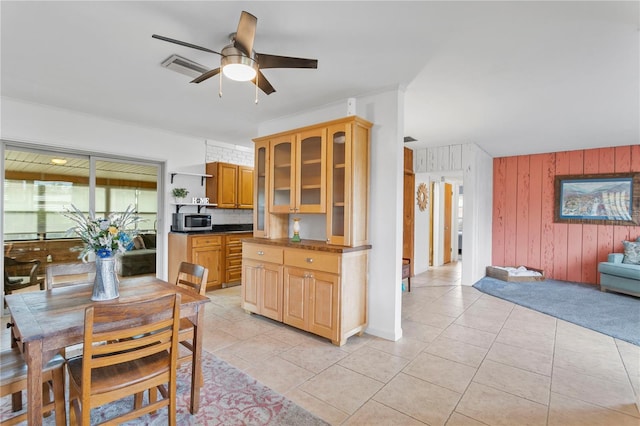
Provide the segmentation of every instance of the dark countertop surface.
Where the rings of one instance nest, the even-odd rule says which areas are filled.
[[[253,224],[223,224],[221,225],[213,225],[212,230],[200,231],[174,231],[172,228],[171,232],[176,233],[194,235],[217,234],[245,233],[253,232]]]
[[[371,249],[371,244],[354,247],[335,245],[328,244],[324,241],[316,240],[306,240],[304,239],[300,242],[292,242],[289,238],[279,239],[253,238],[246,238],[241,241],[248,243],[267,245],[271,245],[309,250],[323,251],[337,253],[344,253]]]

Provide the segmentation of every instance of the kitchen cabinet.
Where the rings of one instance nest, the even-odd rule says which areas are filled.
[[[264,247],[243,243],[242,280],[241,297],[243,309],[282,322],[283,289],[282,270],[283,249],[275,247]]]
[[[222,250],[223,242],[223,235],[193,234],[175,233],[173,232],[168,237],[169,281],[175,283],[180,263],[184,261],[204,266],[208,269],[207,290],[221,288],[223,280],[223,254]]]
[[[370,175],[370,130],[373,124],[355,115],[344,118],[254,139],[255,147],[255,165],[265,171],[256,175],[254,184],[259,192],[254,199],[259,212],[254,212],[254,236],[265,238],[283,238],[291,236],[289,229],[289,214],[324,213],[326,241],[331,244],[354,247],[368,244],[368,214]]]
[[[238,283],[241,281],[242,269],[242,239],[251,237],[252,233],[235,233],[233,234],[228,234],[224,235],[224,262],[225,266],[224,271],[224,284],[234,283]]]
[[[325,273],[311,269],[284,267],[284,301],[283,322],[293,326],[329,339],[337,342],[337,334],[338,292],[339,284],[337,275]]]
[[[341,121],[329,126],[328,131],[328,205],[326,218],[327,236],[327,242],[331,244],[351,246],[356,246],[368,243],[368,217],[370,161],[370,130],[371,124],[357,119]]]
[[[288,225],[288,215],[282,214],[272,214],[268,206],[268,202],[271,182],[271,175],[268,170],[270,166],[270,142],[269,139],[255,142],[255,160],[254,165],[255,169],[254,184],[253,237],[269,238],[272,235],[276,236],[286,234]]]
[[[270,189],[269,208],[271,213],[324,213],[326,209],[326,131],[323,127],[281,136],[272,140],[270,144],[270,171],[272,178]]]
[[[221,162],[206,163],[206,173],[212,176],[207,180],[206,193],[210,203],[217,204],[217,208],[226,208],[249,209],[253,209],[253,191],[254,179],[252,167],[244,166]]]
[[[367,296],[367,273],[369,245],[355,248],[329,246],[322,242],[291,243],[288,239],[266,240],[255,238],[243,242],[243,257],[242,296],[244,310],[257,313],[329,339],[336,345],[343,345],[349,336],[360,333],[365,329],[367,322],[366,300]],[[265,304],[277,309],[277,315],[265,308]]]

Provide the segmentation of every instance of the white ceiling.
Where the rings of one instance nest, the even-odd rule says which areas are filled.
[[[1,96],[74,110],[198,137],[244,145],[257,135],[258,123],[339,102],[348,98],[396,88],[405,90],[405,134],[416,138],[412,148],[474,142],[494,157],[605,146],[637,144],[640,140],[640,10],[638,1],[618,2],[429,2],[425,1],[239,2],[204,1],[188,2],[61,2],[1,1]],[[155,33],[220,51],[235,30],[242,9],[259,17],[254,50],[264,53],[319,59],[318,70],[265,69],[264,73],[278,92],[268,96],[261,93],[258,106],[253,103],[254,91],[252,84],[223,81],[223,98],[218,97],[219,80],[215,77],[199,85],[189,83],[190,78],[159,66],[163,60],[175,53],[211,68],[219,66],[219,56],[150,38]]]

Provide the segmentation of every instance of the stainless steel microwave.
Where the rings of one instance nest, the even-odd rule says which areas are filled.
[[[212,219],[210,214],[190,213],[174,213],[172,219],[172,230],[180,232],[185,231],[206,231],[212,229]]]

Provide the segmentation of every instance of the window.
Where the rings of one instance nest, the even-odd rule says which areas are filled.
[[[92,160],[90,156],[52,153],[19,148],[7,147],[5,153],[4,208],[4,241],[46,240],[68,238],[66,231],[73,225],[71,221],[60,214],[64,209],[74,205],[85,213],[89,212],[92,188],[94,196],[96,216],[103,217],[111,212],[124,211],[131,203],[144,221],[138,224],[139,232],[155,232],[157,220],[157,185],[158,165],[104,158],[93,160],[96,178],[95,183],[91,186],[90,175]]]

